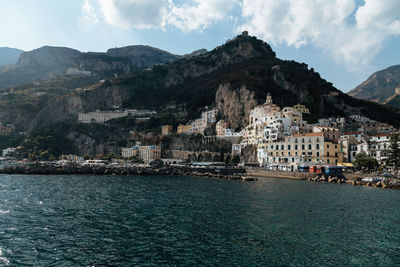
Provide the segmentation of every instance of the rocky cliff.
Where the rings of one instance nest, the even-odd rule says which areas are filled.
[[[395,94],[395,90],[400,84],[400,65],[395,65],[388,68],[374,73],[368,79],[352,90],[348,94],[353,97],[360,99],[368,100],[373,101],[380,103],[384,102],[387,99]]]
[[[20,56],[23,51],[19,49],[4,47],[0,47],[0,67],[4,66],[5,65],[11,65],[16,64]]]
[[[139,69],[143,69],[150,68],[157,64],[161,64],[165,63],[172,62],[180,58],[180,56],[171,54],[171,53],[153,47],[140,45],[136,45],[134,46],[128,46],[126,47],[109,49],[106,54],[112,57],[128,58],[131,63]]]
[[[105,53],[95,53],[91,52],[85,53],[70,48],[45,46],[28,52],[23,52],[15,65],[11,65],[0,67],[0,89],[3,89],[21,84],[35,81],[41,79],[51,79],[60,75],[78,75],[95,76],[99,80],[113,77],[142,69],[150,68],[155,65],[175,61],[181,57],[165,51],[147,46],[132,46],[110,49]]]
[[[240,129],[243,125],[247,125],[250,112],[250,110],[258,104],[254,92],[247,89],[245,85],[244,85],[239,88],[233,88],[228,84],[221,84],[218,88],[215,96],[215,100],[216,106],[220,112],[222,118],[230,123],[230,127],[234,129]]]

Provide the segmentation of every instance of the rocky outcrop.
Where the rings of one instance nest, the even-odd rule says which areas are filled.
[[[239,129],[248,124],[248,120],[251,108],[252,110],[257,104],[254,91],[248,90],[245,85],[235,90],[231,89],[229,84],[221,84],[218,89],[215,96],[215,100],[216,106],[220,112],[222,119],[230,123],[230,127],[234,129]]]
[[[61,66],[69,66],[73,64],[75,59],[76,59],[82,54],[77,50],[73,49],[64,47],[57,47],[46,46],[27,52],[23,52],[20,57],[17,63],[18,66],[42,67],[46,67],[57,68]]]
[[[5,65],[11,65],[16,64],[20,56],[23,51],[15,48],[1,47],[0,48],[0,67],[4,66]]]
[[[33,129],[39,126],[45,126],[59,122],[68,121],[77,121],[79,113],[93,111],[103,108],[111,108],[114,106],[121,106],[127,97],[127,91],[121,87],[113,87],[101,86],[88,92],[60,98],[44,107],[42,109],[31,122],[28,129]]]
[[[118,48],[109,49],[106,54],[113,57],[121,57],[128,58],[130,62],[138,68],[143,69],[150,68],[156,64],[161,64],[174,61],[180,58],[180,56],[171,54],[171,53],[153,47],[141,45],[133,45],[135,46],[130,46]]]
[[[96,75],[101,79],[113,77],[117,75],[130,73],[135,70],[149,68],[157,64],[161,64],[175,61],[181,57],[165,51],[147,46],[131,46],[120,48],[110,49],[105,53],[92,53],[94,52],[83,53],[74,49],[63,47],[57,47],[45,46],[34,50],[22,53],[15,65],[0,67],[0,89],[3,89],[24,83],[31,82],[41,79],[52,79],[58,75],[73,74]]]
[[[241,62],[247,59],[259,57],[267,57],[271,59],[276,59],[276,54],[268,44],[254,37],[249,37],[242,34],[227,42],[223,45],[216,48],[209,52],[201,54],[195,57],[184,58],[169,65],[165,81],[165,86],[173,86],[184,81],[186,79],[192,79],[213,72],[218,69]]]
[[[387,99],[395,94],[395,90],[400,83],[400,65],[395,65],[388,68],[374,73],[365,81],[349,92],[347,93],[351,96],[360,99],[375,101],[381,103]]]

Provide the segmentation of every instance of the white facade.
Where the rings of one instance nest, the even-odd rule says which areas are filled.
[[[202,112],[201,118],[205,119],[207,124],[215,123],[216,122],[216,118],[218,111],[219,110],[215,108],[213,109],[207,110]]]
[[[122,148],[122,156],[125,158],[129,158],[133,156],[134,156],[141,159],[147,164],[151,162],[152,160],[161,158],[161,147],[157,145],[153,146],[135,146],[127,148]]]
[[[105,122],[110,120],[128,116],[147,116],[156,114],[156,112],[155,111],[145,110],[127,109],[129,110],[124,110],[102,111],[98,110],[95,112],[83,113],[79,113],[78,116],[78,121],[82,123],[105,123]]]

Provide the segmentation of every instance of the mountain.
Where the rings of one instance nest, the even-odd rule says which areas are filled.
[[[20,55],[23,51],[15,48],[1,47],[0,48],[0,67],[4,66],[5,65],[16,64],[17,61]]]
[[[174,55],[166,51],[155,48],[149,46],[139,45],[129,46],[126,47],[109,49],[106,54],[112,57],[120,57],[129,58],[130,62],[140,69],[144,69],[152,67],[153,65],[166,63],[175,61],[180,58],[180,56]]]
[[[180,57],[165,51],[147,46],[133,46],[111,49],[104,53],[96,53],[92,52],[84,53],[74,49],[62,47],[57,47],[45,46],[28,52],[22,53],[15,65],[8,65],[0,68],[0,89],[16,86],[23,83],[27,83],[43,79],[50,79],[60,75],[72,75],[95,76],[98,80],[132,72],[136,70],[148,68],[156,64],[160,64],[173,61]]]
[[[44,79],[52,77],[56,75],[64,74],[71,64],[79,57],[80,53],[79,51],[73,49],[61,47],[54,47],[47,46],[27,52],[23,52],[15,65],[9,65],[0,68],[0,89],[2,89],[24,83],[30,82],[39,79]]]
[[[395,93],[390,97],[386,99],[386,100],[382,103],[386,105],[395,107],[400,108],[400,86],[399,86],[395,89]]]
[[[177,125],[199,117],[205,107],[217,107],[219,111],[218,118],[228,121],[233,129],[240,129],[247,125],[250,110],[258,104],[264,103],[267,93],[271,94],[274,102],[281,107],[294,105],[298,103],[306,105],[312,113],[304,117],[310,122],[315,122],[318,118],[332,116],[346,116],[358,114],[400,127],[400,110],[393,107],[354,98],[338,90],[306,64],[277,58],[275,53],[267,43],[245,33],[208,52],[203,51],[197,55],[185,56],[175,61],[158,64],[146,69],[133,69],[128,73],[88,85],[94,77],[89,75],[65,75],[52,79],[19,86],[0,92],[0,121],[14,124],[19,131],[26,131],[34,139],[49,136],[58,136],[56,143],[63,142],[66,138],[72,142],[70,147],[76,147],[75,153],[103,154],[109,152],[120,153],[119,148],[127,145],[130,131],[149,139],[148,144],[158,142],[152,132],[160,131],[160,126],[166,124]],[[137,122],[132,118],[124,118],[112,121],[106,125],[87,125],[77,123],[78,113],[112,109],[116,107],[128,109],[150,109],[156,111],[158,115],[145,122]],[[98,69],[102,66],[130,64],[131,60],[125,53],[111,56],[105,53],[85,53],[79,55],[77,61],[84,65],[74,65],[77,72],[90,67],[83,64],[91,64]]]
[[[387,99],[391,97],[395,94],[395,90],[400,84],[400,65],[395,65],[380,71],[373,73],[368,79],[352,90],[348,94],[353,97],[366,100],[374,101],[379,103],[383,103]]]
[[[220,111],[219,117],[227,120],[235,128],[239,129],[246,125],[250,109],[256,105],[263,102],[268,92],[272,94],[275,102],[281,107],[300,103],[306,105],[310,110],[312,114],[306,118],[310,121],[315,121],[319,118],[329,116],[348,116],[354,114],[361,114],[376,120],[390,123],[396,126],[400,126],[400,115],[399,110],[374,103],[353,98],[334,88],[332,84],[321,78],[319,74],[305,64],[278,59],[268,44],[255,38],[242,34],[209,52],[191,57],[185,57],[179,60],[162,65],[156,65],[151,69],[135,72],[94,85],[84,92],[65,96],[47,104],[24,125],[31,129],[65,121],[76,121],[78,113],[92,111],[99,109],[110,109],[115,106],[126,108],[148,108],[163,112],[168,106],[185,107],[186,117],[177,118],[183,123],[198,116],[205,106],[217,106]],[[177,114],[171,112],[166,115],[169,119]],[[0,119],[5,115],[0,112]],[[394,116],[387,116],[388,112]]]

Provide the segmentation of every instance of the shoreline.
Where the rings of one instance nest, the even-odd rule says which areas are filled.
[[[332,183],[341,184],[347,184],[355,186],[359,186],[372,187],[386,189],[400,189],[400,183],[393,184],[385,183],[380,181],[376,182],[365,182],[361,180],[364,178],[369,177],[372,175],[361,174],[357,174],[345,173],[338,175],[327,176],[323,174],[312,173],[306,172],[284,171],[273,171],[257,169],[246,169],[247,173],[246,175],[250,177],[259,178],[264,178],[268,179],[272,178],[296,180],[304,180],[312,182]]]
[[[28,165],[5,166],[0,170],[0,174],[52,175],[146,175],[164,175],[177,176],[175,175],[202,177],[218,178],[222,179],[248,181],[256,181],[260,178],[266,178],[298,180],[304,180],[314,182],[332,183],[341,184],[347,184],[363,186],[396,189],[400,189],[400,183],[390,183],[381,181],[371,182],[361,181],[369,175],[364,174],[357,174],[345,173],[337,175],[328,176],[328,175],[307,172],[285,171],[276,171],[253,168],[223,167],[224,168],[206,167],[174,166],[153,167],[135,166],[111,166],[107,165],[103,166],[83,166],[77,165],[65,166],[61,166],[34,164]]]
[[[36,175],[141,175],[145,176],[152,175],[166,175],[175,176],[179,175],[186,176],[207,177],[233,180],[252,181],[258,180],[256,178],[247,176],[245,168],[236,168],[232,167],[224,168],[216,168],[204,167],[200,168],[181,166],[166,166],[157,168],[153,167],[133,166],[72,166],[33,165],[35,166],[23,165],[19,165],[17,166],[5,166],[0,170],[0,174],[7,174],[11,175],[15,174]]]

